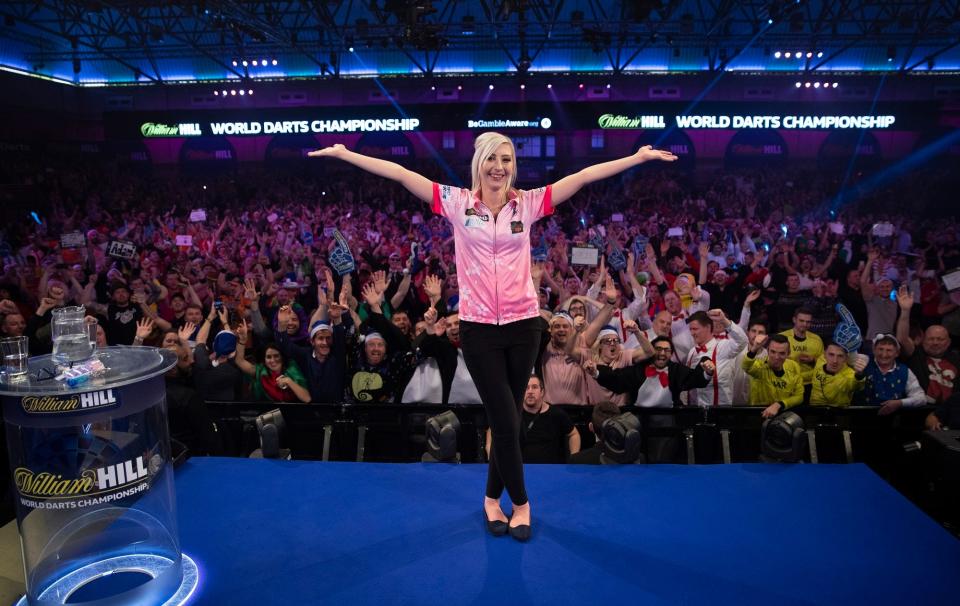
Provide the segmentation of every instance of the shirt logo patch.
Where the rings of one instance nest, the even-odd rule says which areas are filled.
[[[522,221],[512,221],[510,225],[511,229],[511,233],[516,234],[522,233],[524,230],[524,226]]]
[[[475,217],[485,222],[489,220],[489,216],[487,215],[480,214],[476,209],[472,208],[465,209],[465,215],[469,217]]]

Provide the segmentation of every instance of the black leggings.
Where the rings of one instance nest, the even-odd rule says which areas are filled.
[[[505,487],[514,505],[524,505],[528,501],[525,489],[520,442],[522,399],[536,360],[542,328],[537,317],[503,325],[486,324],[464,321],[460,322],[460,336],[464,360],[487,412],[492,438],[486,493],[489,498],[499,499]]]

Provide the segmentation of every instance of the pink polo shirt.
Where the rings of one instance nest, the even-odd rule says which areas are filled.
[[[534,317],[539,314],[539,301],[532,281],[530,231],[532,224],[541,218],[552,214],[551,187],[514,193],[495,219],[492,213],[471,190],[434,183],[432,210],[452,222],[455,241],[457,273],[459,285],[459,315],[461,320],[490,324],[504,324]]]

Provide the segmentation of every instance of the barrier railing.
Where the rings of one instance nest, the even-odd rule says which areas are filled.
[[[208,412],[219,428],[225,454],[244,457],[257,447],[259,440],[255,425],[256,417],[268,411],[279,408],[285,420],[284,447],[291,449],[295,458],[325,460],[416,461],[424,451],[424,424],[429,417],[451,409],[456,414],[462,427],[458,443],[462,461],[485,461],[484,441],[487,424],[485,410],[481,405],[445,404],[293,404],[245,402],[206,402]],[[809,445],[809,461],[843,463],[862,460],[879,469],[889,464],[898,445],[918,438],[930,408],[904,408],[889,416],[878,416],[878,406],[853,407],[799,407],[792,409],[804,419]],[[761,407],[735,406],[731,407],[622,408],[640,416],[644,449],[656,438],[679,439],[685,448],[676,462],[700,463],[756,461],[760,455]],[[593,407],[578,405],[557,405],[568,414],[581,433],[583,448],[591,447],[596,440],[588,428]]]

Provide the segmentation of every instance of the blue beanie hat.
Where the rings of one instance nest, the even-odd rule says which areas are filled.
[[[235,334],[225,330],[218,333],[214,339],[213,344],[214,353],[218,356],[228,356],[236,350],[237,342],[237,338]]]

